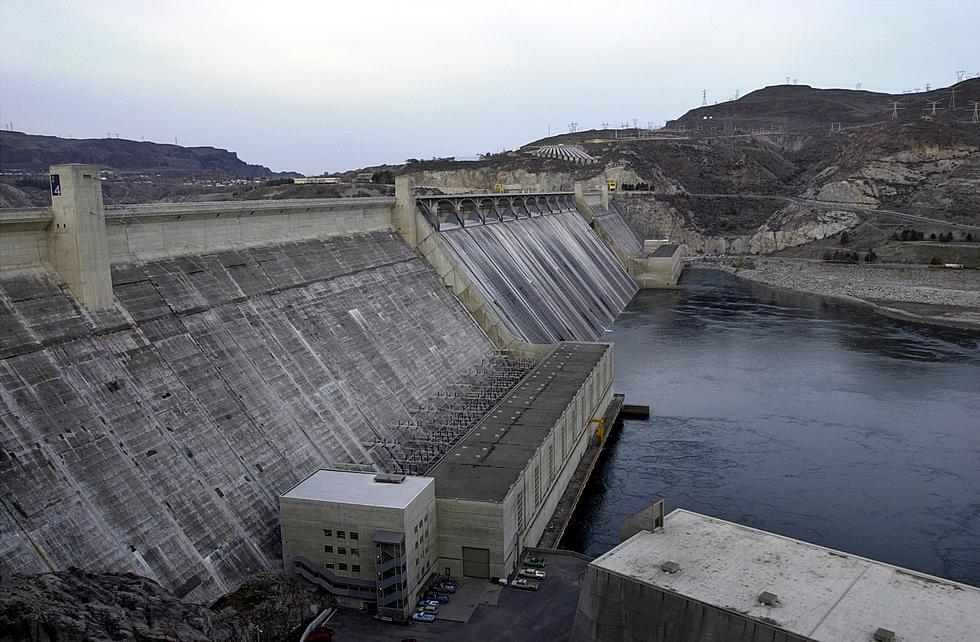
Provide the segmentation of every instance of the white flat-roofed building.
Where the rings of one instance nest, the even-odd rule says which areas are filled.
[[[418,598],[435,569],[436,553],[436,518],[433,478],[319,469],[280,497],[280,515],[284,568],[286,572],[299,575],[336,595],[341,605],[357,608],[375,605],[381,616],[403,619],[413,612]]]
[[[572,637],[577,640],[722,640],[783,642],[801,640],[841,641],[933,641],[980,640],[980,589],[683,510],[676,510],[666,517],[663,529],[637,533],[590,564],[580,595]]]

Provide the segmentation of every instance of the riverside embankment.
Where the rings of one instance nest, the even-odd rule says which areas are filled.
[[[751,281],[777,288],[804,292],[867,306],[879,313],[890,317],[950,327],[980,330],[980,270],[931,269],[925,266],[845,264],[793,259],[730,257],[703,257],[691,262],[692,266],[723,271]]]

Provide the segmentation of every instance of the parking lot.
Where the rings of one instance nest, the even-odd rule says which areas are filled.
[[[339,642],[361,641],[398,642],[405,639],[414,639],[420,642],[456,642],[499,640],[517,641],[544,640],[557,642],[569,639],[581,581],[588,563],[586,559],[573,555],[553,552],[533,554],[547,560],[547,578],[541,582],[539,591],[524,591],[492,584],[481,580],[467,580],[466,584],[476,588],[467,590],[467,595],[480,594],[475,606],[466,623],[437,618],[432,624],[420,623],[396,624],[377,621],[366,614],[355,611],[341,610],[327,624],[335,630],[334,641]]]

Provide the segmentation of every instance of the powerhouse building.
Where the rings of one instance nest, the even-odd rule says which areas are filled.
[[[659,642],[700,640],[734,642],[866,641],[871,642],[944,642],[980,640],[980,589],[703,515],[678,509],[666,516],[661,529],[640,531],[589,564],[580,593],[572,635],[573,640]]]
[[[383,616],[401,620],[410,614],[430,579],[439,574],[485,578],[507,576],[518,567],[524,547],[537,545],[595,430],[596,418],[601,417],[612,399],[612,345],[600,343],[560,343],[508,393],[424,477],[327,470],[319,470],[280,497],[283,567],[336,595],[343,605],[376,609]]]

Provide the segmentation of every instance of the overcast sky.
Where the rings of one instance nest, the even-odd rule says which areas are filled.
[[[956,70],[980,73],[979,1],[723,2],[570,2],[427,0],[292,3],[99,1],[59,2],[0,0],[0,122],[19,131],[79,138],[119,133],[119,137],[228,148],[249,162],[312,174],[420,157],[467,155],[513,148],[578,122],[581,129],[634,120],[658,125],[700,104],[702,88],[711,103],[791,78],[816,87],[854,87],[889,92],[953,84]]]

